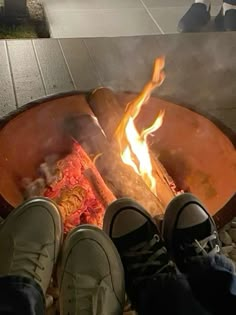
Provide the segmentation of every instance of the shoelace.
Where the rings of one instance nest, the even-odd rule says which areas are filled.
[[[215,231],[213,234],[209,236],[204,239],[199,241],[195,239],[192,245],[194,246],[196,254],[198,255],[202,254],[203,255],[211,255],[216,254],[220,252],[220,248],[218,244],[213,244],[213,242],[217,240],[217,235]]]
[[[160,273],[169,266],[173,266],[173,262],[168,260],[167,259],[167,251],[165,247],[159,242],[161,242],[159,235],[155,234],[153,238],[149,242],[145,241],[131,248],[123,254],[125,258],[136,258],[136,260],[141,262],[135,262],[129,265],[128,272],[137,271],[141,275],[136,277],[135,282],[141,281],[145,279],[153,278]],[[154,271],[149,274],[150,267],[154,267]],[[146,255],[149,258],[144,259]],[[160,247],[158,249],[158,245],[161,245]]]
[[[23,271],[27,274],[40,282],[42,281],[41,277],[40,276],[36,271],[37,267],[41,270],[43,271],[45,267],[43,265],[39,260],[41,256],[48,258],[48,254],[46,250],[46,247],[51,244],[46,244],[42,246],[43,247],[39,249],[35,249],[27,250],[27,246],[22,244],[16,244],[15,247],[14,263],[11,268],[12,270],[15,274],[19,273],[19,275],[21,271]],[[29,268],[29,264],[30,262],[30,266]]]
[[[208,255],[212,255],[220,252],[220,248],[218,244],[215,243],[217,239],[217,234],[215,231],[213,234],[201,240],[199,240],[195,239],[192,243],[183,243],[180,247],[180,251],[184,253],[180,254],[183,256],[181,257],[185,257],[184,261],[188,261],[188,259],[194,256],[198,256],[201,255],[203,256]]]
[[[74,285],[68,285],[67,288],[70,291],[75,291],[75,295],[74,293],[68,294],[69,297],[68,302],[70,303],[74,302],[73,295],[78,302],[76,303],[77,313],[81,313],[83,311],[87,311],[89,314],[94,315],[101,314],[105,314],[107,308],[106,303],[109,303],[109,299],[105,298],[107,292],[112,289],[108,285],[104,279],[99,283],[96,283],[96,280],[92,277],[85,275],[79,274],[75,276],[73,274],[74,281]],[[90,284],[90,287],[82,287],[80,282]]]

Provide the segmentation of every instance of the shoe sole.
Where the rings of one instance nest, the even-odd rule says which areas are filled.
[[[61,235],[60,241],[58,245],[59,246],[55,246],[54,259],[55,257],[54,263],[55,265],[62,243],[63,237],[63,225],[62,218],[60,212],[57,207],[57,206],[54,202],[47,198],[39,197],[41,198],[35,198],[28,200],[12,211],[9,214],[2,224],[1,223],[0,229],[1,231],[8,228],[8,223],[9,225],[12,220],[17,220],[17,217],[21,216],[23,212],[24,212],[30,208],[36,208],[37,206],[44,207],[50,214],[53,220],[54,224],[54,228],[55,232],[58,228],[60,225]],[[55,213],[57,213],[57,217],[55,217]],[[56,240],[56,236],[55,234],[55,238]]]
[[[152,217],[141,205],[137,203],[133,200],[129,198],[122,198],[118,199],[108,206],[107,210],[104,217],[103,224],[103,229],[112,239],[111,232],[112,234],[111,228],[113,224],[115,218],[120,212],[124,210],[131,209],[135,210],[139,213],[143,215],[147,220],[155,225],[158,231],[157,223],[156,225],[156,223]]]
[[[119,269],[122,276],[123,274],[122,285],[124,294],[123,301],[120,301],[119,297],[116,294],[115,285],[113,282],[113,275],[111,277],[112,281],[112,285],[113,291],[122,308],[123,308],[124,304],[125,296],[125,289],[124,272],[122,263],[118,252],[115,246],[110,238],[99,228],[93,225],[85,224],[79,226],[75,228],[70,232],[68,234],[63,246],[61,253],[60,261],[59,266],[57,272],[57,276],[59,287],[60,289],[62,284],[63,278],[63,272],[67,263],[70,253],[75,246],[81,241],[85,240],[90,239],[97,242],[102,248],[106,254],[110,267],[110,271],[111,275],[113,271]],[[88,235],[79,235],[83,231],[87,232]],[[101,240],[101,242],[98,241]],[[106,246],[103,245],[106,244]]]
[[[183,209],[188,205],[193,203],[200,206],[208,216],[211,222],[215,229],[217,228],[213,219],[202,204],[201,203],[195,196],[189,193],[185,193],[175,197],[169,204],[166,209],[164,216],[162,228],[162,234],[165,241],[167,245],[167,247],[171,252],[172,248],[172,244],[173,236],[178,218]]]

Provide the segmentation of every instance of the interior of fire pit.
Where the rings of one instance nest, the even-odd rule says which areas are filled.
[[[236,216],[236,200],[235,196],[236,186],[236,156],[234,138],[215,124],[208,118],[190,110],[185,107],[152,97],[144,107],[137,121],[140,130],[151,123],[160,110],[165,110],[165,117],[162,127],[154,133],[149,140],[152,153],[164,166],[168,173],[173,179],[177,186],[177,190],[182,190],[194,193],[204,202],[212,215],[219,216],[222,225],[232,216]],[[62,95],[41,100],[27,105],[3,120],[0,131],[0,146],[1,150],[0,161],[1,176],[0,181],[0,194],[2,198],[2,206],[0,205],[0,215],[4,217],[12,208],[20,204],[24,198],[22,190],[22,179],[26,178],[37,179],[39,166],[47,156],[53,155],[60,159],[66,156],[71,152],[73,143],[70,130],[65,122],[82,117],[95,117],[105,133],[115,131],[117,119],[120,119],[126,105],[135,96],[128,93],[114,93],[105,88],[97,91],[99,95],[97,104],[91,103],[90,93],[77,93]],[[97,143],[96,132],[84,136],[82,146],[88,141]],[[110,106],[109,97],[112,93],[117,100],[116,107]]]

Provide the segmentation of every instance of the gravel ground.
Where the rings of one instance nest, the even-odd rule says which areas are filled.
[[[222,229],[219,232],[219,236],[222,243],[222,252],[236,264],[236,216],[233,220]]]

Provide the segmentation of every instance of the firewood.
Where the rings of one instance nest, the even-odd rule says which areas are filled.
[[[93,112],[97,118],[108,139],[111,140],[113,139],[115,127],[117,126],[120,121],[123,114],[123,110],[121,106],[114,93],[110,89],[106,88],[100,88],[93,91],[88,97],[88,102]]]
[[[117,198],[124,197],[129,197],[135,200],[140,203],[143,207],[147,209],[151,215],[155,216],[164,213],[165,206],[159,198],[154,195],[151,191],[146,185],[140,176],[135,173],[131,168],[123,163],[117,151],[117,146],[113,146],[111,145],[108,151],[101,155],[96,162],[96,166],[108,186]]]
[[[102,89],[95,90],[88,99],[91,108],[95,112],[103,130],[106,130],[110,145],[113,147],[113,151],[114,159],[118,162],[119,160],[119,167],[126,168],[126,171],[133,175],[134,171],[128,166],[127,167],[122,163],[118,154],[114,154],[115,151],[119,152],[119,148],[114,137],[114,133],[116,128],[123,116],[123,114],[121,110],[122,108],[115,94],[110,90],[106,88],[100,88]],[[152,164],[157,185],[157,197],[152,194],[158,201],[161,206],[163,213],[165,208],[173,197],[175,196],[175,186],[173,181],[168,174],[161,162],[156,158],[152,152],[150,152]],[[103,116],[107,116],[107,119],[103,120]],[[113,117],[109,119],[108,117]]]
[[[92,158],[98,154],[105,151],[108,145],[105,133],[102,131],[97,119],[95,116],[88,114],[84,114],[82,115],[74,115],[65,119],[64,126],[65,124],[65,128],[74,139],[76,139],[84,149],[88,155]]]
[[[73,138],[80,143],[83,148],[90,156],[94,156],[98,153],[97,150],[98,147],[102,148],[101,154],[99,156],[96,160],[95,164],[106,184],[116,197],[116,198],[125,197],[129,197],[134,199],[141,204],[154,216],[163,213],[165,205],[154,195],[139,176],[128,166],[123,163],[119,155],[119,151],[116,143],[108,142],[108,141],[101,129],[99,129],[96,123],[93,119],[88,119],[85,128],[79,128],[82,124],[79,120],[83,120],[84,116],[79,116],[76,118],[78,121],[73,124]],[[96,138],[88,135],[88,129],[92,135],[96,134]],[[89,137],[89,141],[81,141],[81,139],[85,138]],[[96,146],[94,143],[95,139],[97,141]],[[86,146],[82,146],[86,144]]]

